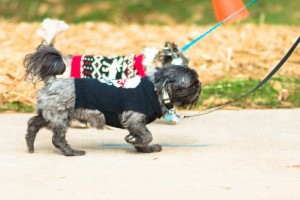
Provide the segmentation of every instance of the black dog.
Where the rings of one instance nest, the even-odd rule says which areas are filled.
[[[195,70],[186,67],[170,65],[165,65],[154,73],[143,78],[138,77],[122,81],[108,81],[92,79],[81,79],[65,78],[57,79],[56,76],[65,72],[65,65],[61,53],[52,46],[42,45],[33,53],[26,56],[24,62],[26,70],[25,80],[30,80],[35,83],[40,80],[44,81],[45,85],[37,94],[37,115],[29,119],[26,140],[29,152],[34,152],[34,141],[37,133],[41,128],[45,127],[53,131],[53,136],[52,141],[55,147],[61,150],[63,154],[67,156],[84,155],[84,151],[72,149],[66,141],[65,136],[71,120],[75,119],[88,122],[93,127],[101,129],[107,124],[111,126],[128,129],[129,133],[125,140],[134,146],[138,152],[157,152],[162,150],[161,146],[157,144],[151,145],[152,135],[145,125],[162,116],[168,109],[170,105],[183,108],[190,108],[196,105],[201,91],[201,84],[198,79],[198,75]]]

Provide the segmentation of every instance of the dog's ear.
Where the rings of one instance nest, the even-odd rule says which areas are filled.
[[[170,83],[170,87],[168,88],[170,92],[171,100],[175,106],[189,109],[193,107],[197,104],[201,90],[201,84],[199,80],[198,81],[198,76],[196,72],[195,71],[188,68],[184,68],[189,70],[183,75],[178,77],[177,81],[172,82]]]
[[[164,80],[163,69],[162,71],[163,67],[161,68],[157,68],[155,73],[154,80],[155,88],[158,89],[162,87]]]
[[[166,41],[164,45],[164,47],[169,47],[169,46],[171,42],[167,41]]]
[[[165,85],[168,93],[171,98],[172,103],[176,106],[184,108],[189,108],[196,105],[199,96],[201,91],[201,84],[199,80],[198,81],[198,76],[197,72],[193,69],[186,67],[170,65],[166,65],[158,70],[155,76],[155,85],[158,92],[159,92],[165,82]]]
[[[165,45],[161,53],[162,53],[163,63],[164,64],[172,63],[173,64],[188,65],[189,61],[189,60],[186,54],[180,49],[178,47],[174,42],[170,42],[168,41],[164,43],[166,44]]]
[[[169,48],[170,49],[175,52],[178,51],[178,47],[177,46],[174,42],[166,41],[165,43],[165,47]]]

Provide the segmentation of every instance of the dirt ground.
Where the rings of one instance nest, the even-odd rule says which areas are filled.
[[[201,81],[204,84],[218,80],[231,79],[242,79],[257,78],[262,79],[266,73],[272,69],[282,58],[297,38],[299,37],[300,27],[286,26],[254,25],[247,24],[242,25],[225,25],[217,29],[188,50],[187,54],[191,60],[190,67],[195,68],[199,73]],[[139,54],[146,47],[154,47],[161,48],[165,41],[173,41],[180,46],[183,46],[193,39],[208,30],[211,26],[187,26],[183,25],[171,26],[138,25],[134,24],[122,24],[118,25],[105,23],[90,23],[70,24],[70,29],[58,36],[55,45],[64,54],[82,54],[107,55],[128,55],[132,53]],[[36,31],[40,25],[39,23],[13,23],[3,20],[0,23],[0,94],[0,105],[6,102],[19,102],[30,105],[34,104],[35,90],[32,84],[26,83],[22,80],[24,74],[23,59],[26,54],[33,52],[36,47],[40,44],[41,38],[37,36]],[[300,77],[300,48],[298,48],[277,75],[295,77]]]

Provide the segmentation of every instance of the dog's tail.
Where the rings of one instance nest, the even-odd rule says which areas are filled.
[[[24,65],[26,69],[25,77],[23,78],[27,81],[30,81],[34,83],[34,84],[39,81],[41,80],[47,82],[49,76],[50,77],[55,77],[58,75],[63,74],[66,69],[66,67],[61,53],[51,45],[45,45],[43,44],[38,47],[34,53],[26,55],[24,61]]]
[[[40,28],[37,30],[37,34],[43,38],[45,44],[48,45],[53,45],[53,43],[58,33],[62,32],[68,29],[70,27],[64,21],[53,19],[47,18],[43,20],[43,21]]]

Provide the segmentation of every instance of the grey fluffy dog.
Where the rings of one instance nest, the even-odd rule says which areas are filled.
[[[104,84],[95,79],[56,78],[56,76],[64,73],[66,67],[60,52],[50,45],[40,45],[34,53],[27,55],[24,60],[24,64],[26,69],[25,80],[29,80],[35,83],[38,81],[44,81],[44,87],[37,94],[37,115],[29,118],[26,139],[28,149],[31,154],[34,150],[34,142],[37,134],[40,129],[45,127],[53,132],[52,143],[57,148],[66,156],[73,156],[84,155],[85,151],[77,150],[73,149],[67,142],[65,137],[71,120],[87,121],[93,128],[102,129],[106,124],[113,126],[126,129],[130,132],[125,138],[126,142],[133,145],[138,152],[150,153],[163,150],[159,144],[150,144],[153,138],[146,125],[163,115],[167,110],[170,105],[183,108],[191,108],[196,105],[201,91],[201,84],[198,79],[198,75],[195,70],[185,67],[170,65],[166,65],[151,74],[141,79],[139,84],[135,87],[147,93],[136,99],[134,95],[135,88],[118,88]],[[119,106],[110,105],[111,101],[101,104],[99,109],[97,104],[101,98],[109,98],[115,94],[110,95],[111,91],[120,92],[119,100],[114,103],[126,102],[129,98],[129,103],[124,103]],[[104,86],[103,90],[92,92],[88,89],[95,86]],[[113,107],[114,111],[108,111],[108,107]],[[134,100],[137,105],[130,105]],[[150,96],[151,101],[146,97]],[[110,89],[105,90],[106,86]],[[91,101],[86,99],[91,98]]]

